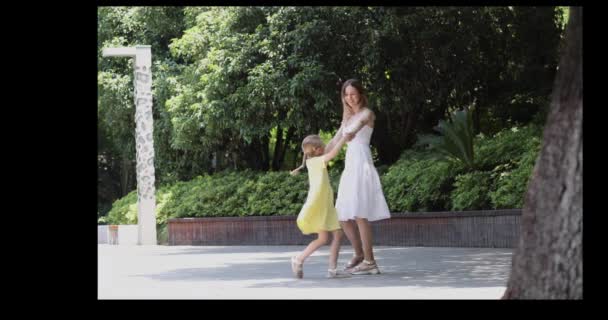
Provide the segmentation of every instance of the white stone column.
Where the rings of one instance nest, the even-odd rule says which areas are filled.
[[[138,196],[138,245],[157,245],[155,205],[155,180],[153,134],[152,100],[151,87],[152,82],[151,69],[151,45],[126,48],[108,48],[103,50],[103,56],[128,57],[134,57],[134,97],[136,108],[135,116],[136,128],[137,192]]]

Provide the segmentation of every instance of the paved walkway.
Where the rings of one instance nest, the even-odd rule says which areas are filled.
[[[375,248],[375,254],[382,273],[378,275],[355,276],[344,279],[326,279],[328,248],[324,247],[310,257],[304,266],[304,279],[294,279],[291,273],[289,257],[304,249],[304,246],[152,246],[98,245],[98,299],[105,299],[497,299],[501,297],[505,289],[511,264],[512,249],[473,248],[390,247],[380,246]],[[351,246],[344,246],[338,263],[341,267],[353,254]]]

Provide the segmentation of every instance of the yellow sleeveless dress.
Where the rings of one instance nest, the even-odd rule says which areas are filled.
[[[330,182],[323,156],[319,156],[307,160],[306,165],[308,172],[310,186],[307,198],[297,218],[297,225],[303,234],[308,234],[317,233],[320,231],[330,231],[340,229],[337,212],[334,206],[334,194]]]

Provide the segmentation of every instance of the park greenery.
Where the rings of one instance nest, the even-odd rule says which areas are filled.
[[[133,72],[130,60],[101,58],[102,48],[143,44],[152,45],[157,223],[165,227],[167,219],[177,217],[273,215],[296,215],[307,196],[307,175],[289,176],[288,171],[301,163],[300,141],[307,134],[320,133],[327,142],[339,127],[342,116],[339,87],[348,78],[359,78],[368,91],[370,107],[377,116],[371,143],[386,199],[392,212],[521,208],[526,187],[537,157],[562,43],[567,11],[561,7],[240,7],[98,7],[98,218],[101,223],[136,223],[135,131],[133,95]],[[344,154],[329,165],[332,187],[337,190]]]

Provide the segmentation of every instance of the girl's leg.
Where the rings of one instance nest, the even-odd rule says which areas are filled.
[[[351,220],[345,221],[339,221],[343,229],[354,250],[354,256],[350,261],[349,265],[353,267],[359,263],[363,259],[361,259],[364,255],[364,251],[363,251],[361,239],[358,231],[355,222]]]
[[[356,222],[359,230],[362,242],[363,249],[364,259],[369,262],[374,262],[374,257],[372,243],[372,230],[371,225],[367,219],[363,218],[356,218]]]
[[[297,256],[296,257],[296,261],[301,264],[302,263],[313,253],[319,248],[324,245],[328,243],[329,236],[329,232],[327,231],[320,231],[318,234],[318,239],[314,240],[306,247],[304,251]]]
[[[329,269],[336,269],[339,252],[343,234],[341,230],[334,230],[336,231],[332,231],[333,238],[330,249],[329,262]]]

